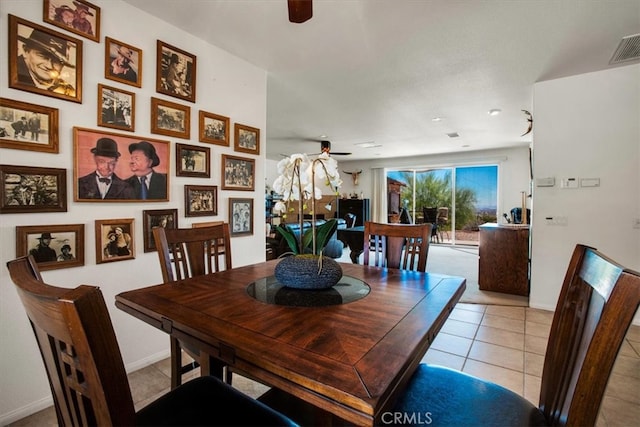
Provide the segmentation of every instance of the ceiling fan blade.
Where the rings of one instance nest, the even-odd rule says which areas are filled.
[[[331,142],[326,140],[320,141],[321,143],[321,152],[323,153],[325,152],[331,155],[350,155],[353,153],[347,152],[332,152],[331,149]]]
[[[289,18],[290,22],[295,23],[302,23],[308,20],[313,16],[312,5],[312,0],[288,0],[288,6]]]

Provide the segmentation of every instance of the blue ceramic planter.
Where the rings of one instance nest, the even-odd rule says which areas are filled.
[[[322,268],[319,267],[319,256],[306,254],[308,255],[297,255],[284,258],[276,265],[274,274],[277,280],[286,287],[298,289],[325,289],[330,288],[337,284],[342,277],[342,270],[339,264],[334,259],[324,256],[322,258]]]

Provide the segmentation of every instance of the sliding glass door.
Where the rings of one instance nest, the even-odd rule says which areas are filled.
[[[390,182],[395,189],[400,188],[399,204],[390,205],[389,218],[400,222],[421,223],[426,221],[436,223],[438,232],[434,242],[438,243],[478,245],[478,226],[484,223],[496,221],[497,207],[497,182],[498,168],[495,164],[488,166],[467,166],[432,169],[406,169],[387,172],[387,184],[391,196]]]

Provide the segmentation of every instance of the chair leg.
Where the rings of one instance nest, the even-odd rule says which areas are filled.
[[[232,385],[232,370],[227,367],[225,369],[225,382],[230,385]]]
[[[182,350],[180,344],[178,340],[170,336],[171,369],[171,389],[177,388],[182,382]]]

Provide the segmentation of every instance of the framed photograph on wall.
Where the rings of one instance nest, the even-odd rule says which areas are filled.
[[[58,116],[58,109],[8,99],[0,97],[0,147],[7,148],[54,153],[59,153]]]
[[[133,132],[135,129],[135,94],[118,88],[98,84],[98,126],[106,127]]]
[[[169,229],[178,228],[178,213],[177,209],[163,209],[159,210],[143,210],[143,223],[144,231],[143,229],[144,243],[144,252],[152,252],[157,250],[152,230],[155,227],[161,227]]]
[[[260,152],[260,130],[252,127],[236,123],[234,126],[235,133],[234,144],[234,151],[258,155]]]
[[[229,137],[229,125],[230,119],[227,117],[199,110],[199,141],[202,142],[226,146],[230,146]]]
[[[253,235],[253,199],[237,198],[229,198],[229,214],[230,236]]]
[[[156,92],[179,98],[191,102],[195,102],[196,96],[196,56],[185,51],[167,44],[157,39]]]
[[[128,218],[126,219],[95,220],[96,263],[99,264],[109,262],[120,261],[135,258],[134,225],[134,218]]]
[[[49,270],[80,266],[84,266],[84,224],[70,224],[66,225],[16,226],[16,256],[32,255],[37,263],[40,270]]]
[[[182,176],[206,178],[210,178],[210,148],[184,144],[176,143],[176,176]]]
[[[9,14],[9,87],[78,103],[82,103],[82,60],[83,42],[50,29]],[[35,63],[38,58],[46,58],[51,65],[51,70],[47,67],[38,67]],[[32,75],[31,69],[36,70]]]
[[[190,138],[190,107],[152,97],[151,100],[151,133],[188,139]]]
[[[222,190],[230,190],[253,191],[255,184],[255,160],[253,159],[222,154]]]
[[[132,46],[109,37],[105,37],[105,78],[126,84],[138,87],[142,87],[142,67],[143,53],[141,49]]]
[[[0,165],[0,213],[32,213],[55,212],[67,212],[66,169],[5,165]]]
[[[217,186],[210,186],[184,185],[185,207],[185,217],[204,216],[210,216],[217,215]]]
[[[100,8],[84,0],[43,0],[44,9],[43,16],[44,21],[63,29],[100,43]]]
[[[74,141],[74,202],[152,202],[169,201],[170,176],[170,145],[169,141],[131,135],[74,127],[73,131]],[[145,182],[143,187],[143,176]]]

